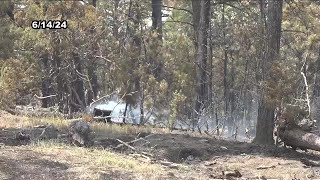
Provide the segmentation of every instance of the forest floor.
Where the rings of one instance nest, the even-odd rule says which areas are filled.
[[[295,151],[281,147],[260,146],[250,143],[225,140],[193,133],[169,132],[165,130],[140,127],[99,124],[92,124],[95,132],[95,146],[89,148],[75,147],[69,144],[64,137],[68,121],[49,118],[45,119],[14,116],[0,110],[0,179],[162,179],[224,179],[226,175],[237,176],[241,179],[320,179],[320,167],[313,167],[303,164],[305,159],[320,162],[320,153],[315,151]],[[56,140],[23,142],[15,139],[15,135],[22,129],[42,125],[47,123],[55,125],[59,130],[60,138]]]

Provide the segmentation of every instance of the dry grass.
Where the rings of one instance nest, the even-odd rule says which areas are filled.
[[[40,118],[38,117],[34,117],[18,116],[12,115],[4,111],[0,111],[0,128],[22,128],[33,127],[37,125],[42,125],[51,124],[57,127],[58,128],[62,128],[67,126],[68,124],[68,122],[62,119],[51,117]]]
[[[164,168],[158,164],[153,164],[145,158],[136,158],[119,153],[107,151],[103,149],[93,148],[81,148],[72,146],[56,141],[38,141],[26,146],[14,147],[14,149],[18,149],[17,153],[14,159],[19,159],[18,156],[28,156],[27,153],[35,154],[38,159],[48,160],[48,162],[53,160],[58,163],[65,164],[69,166],[67,173],[72,173],[77,175],[81,175],[80,179],[99,179],[100,175],[105,173],[108,174],[115,171],[125,175],[129,174],[135,178],[133,179],[157,179],[165,173]],[[38,125],[50,124],[53,125],[59,129],[65,129],[71,121],[57,118],[34,118],[17,116],[11,115],[2,111],[0,114],[0,128],[29,128]],[[114,124],[109,124],[91,123],[93,130],[96,134],[96,138],[103,138],[122,135],[136,135],[140,133],[151,133],[152,129],[151,127],[142,127],[127,125],[122,126]]]
[[[147,133],[151,133],[151,128],[146,127],[142,127],[127,125],[122,125],[122,126],[115,124],[109,124],[93,123],[92,126],[93,130],[98,134],[103,134],[107,133],[111,135],[134,135],[142,132]]]
[[[40,141],[32,144],[30,148],[34,151],[49,156],[55,156],[59,160],[66,160],[70,163],[77,164],[83,166],[92,170],[97,169],[111,168],[115,168],[120,169],[124,171],[132,171],[136,173],[149,174],[155,174],[159,175],[159,174],[163,173],[163,169],[160,165],[143,162],[137,160],[121,154],[115,153],[100,149],[88,148],[81,148],[67,145],[53,141]]]
[[[50,124],[53,125],[59,129],[65,129],[71,122],[71,121],[59,118],[49,117],[37,118],[39,117],[32,117],[18,116],[12,115],[3,111],[0,111],[0,128],[28,128],[33,127],[39,125],[46,125]],[[115,136],[124,135],[137,135],[140,133],[150,134],[151,133],[168,133],[168,129],[157,128],[153,128],[149,126],[141,126],[123,125],[121,126],[117,124],[94,123],[91,123],[93,131],[96,133],[97,137],[101,136],[102,137],[111,136],[111,137]]]
[[[54,141],[41,141],[25,146],[8,146],[1,149],[0,157],[3,157],[0,163],[0,178],[11,179],[20,179],[21,175],[31,179],[53,179],[71,179],[102,179],[106,179],[162,179],[166,174],[165,168],[158,164],[154,164],[150,162],[145,162],[141,159],[137,159],[123,154],[115,153],[100,149],[82,148],[70,146]]]

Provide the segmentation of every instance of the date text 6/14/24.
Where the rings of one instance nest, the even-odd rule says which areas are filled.
[[[34,29],[67,29],[68,25],[67,27],[67,21],[65,20],[47,20],[49,21],[41,20],[34,20],[33,22],[32,20],[31,27]]]

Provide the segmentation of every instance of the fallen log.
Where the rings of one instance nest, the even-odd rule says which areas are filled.
[[[301,162],[307,166],[316,167],[320,167],[320,162],[314,161],[309,159],[303,158],[299,160],[301,161]]]
[[[304,130],[299,126],[294,124],[290,124],[292,125],[287,125],[279,128],[279,132],[277,133],[282,142],[284,142],[285,146],[291,146],[293,150],[294,149],[299,148],[303,150],[310,149],[318,151],[320,151],[320,136],[317,135]]]

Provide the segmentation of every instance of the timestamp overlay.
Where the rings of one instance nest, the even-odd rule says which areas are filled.
[[[68,24],[66,20],[33,20],[31,24],[31,27],[34,29],[66,29],[68,28]]]

